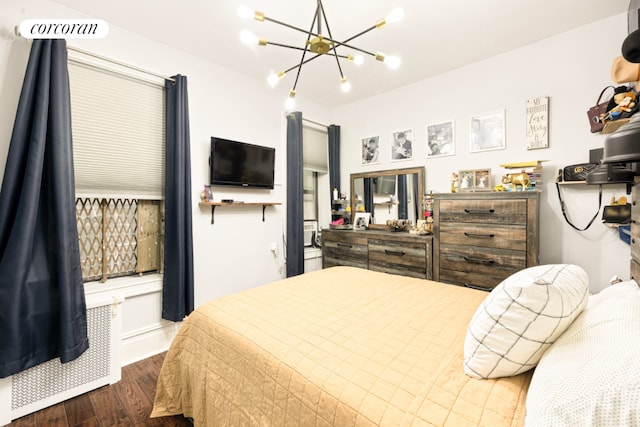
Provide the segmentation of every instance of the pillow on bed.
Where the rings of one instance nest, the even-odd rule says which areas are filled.
[[[467,375],[477,378],[495,378],[516,375],[534,367],[547,349],[566,329],[586,306],[588,298],[588,277],[585,271],[576,265],[560,264],[537,266],[522,270],[512,275],[495,287],[476,311],[467,330],[464,347],[464,370]]]
[[[589,305],[575,321],[542,357],[534,373],[527,397],[526,426],[573,425],[577,426],[590,425],[630,426],[640,424],[640,290],[634,280],[611,286],[591,297]]]

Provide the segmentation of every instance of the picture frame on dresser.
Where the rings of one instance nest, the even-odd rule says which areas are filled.
[[[459,186],[461,192],[469,192],[473,191],[474,187],[474,170],[460,170],[458,174],[459,180],[460,185]]]
[[[474,191],[492,191],[491,180],[491,169],[478,169],[474,171]]]
[[[371,216],[370,212],[356,212],[354,216],[353,227],[353,231],[361,231],[366,230],[370,222]]]
[[[491,175],[491,169],[485,169],[460,170],[458,174],[461,192],[492,191],[491,182],[492,184]]]

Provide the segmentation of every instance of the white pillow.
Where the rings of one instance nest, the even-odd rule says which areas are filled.
[[[541,359],[534,373],[527,397],[526,425],[530,427],[541,426],[640,426],[640,289],[635,282],[627,282],[624,286],[614,285],[605,289],[595,296],[600,296],[596,304],[590,304],[576,320],[548,350]]]
[[[589,296],[587,307],[588,308],[592,306],[601,302],[607,298],[614,296],[627,294],[629,293],[634,294],[638,289],[638,283],[634,280],[630,280],[617,283],[614,285],[607,286],[594,295]]]
[[[464,347],[464,370],[467,375],[477,378],[495,378],[516,375],[535,367],[546,350],[566,329],[586,306],[589,294],[588,277],[585,271],[576,265],[560,264],[537,266],[522,270],[512,275],[495,287],[474,314],[467,331]]]

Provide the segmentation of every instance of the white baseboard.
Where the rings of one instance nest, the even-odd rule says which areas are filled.
[[[167,350],[180,327],[182,323],[175,323],[167,321],[163,321],[122,335],[121,353],[122,367],[163,352]]]

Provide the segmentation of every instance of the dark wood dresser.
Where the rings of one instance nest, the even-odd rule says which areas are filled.
[[[631,234],[630,241],[631,256],[630,267],[630,277],[640,283],[640,187],[640,177],[635,177],[635,184],[632,189],[632,196],[631,223],[630,230]]]
[[[524,268],[539,265],[539,192],[475,192],[467,193],[435,194],[433,207],[434,223],[434,256],[433,260],[434,280],[454,284],[490,290],[511,274]]]
[[[322,248],[323,268],[341,265],[353,266],[378,271],[414,277],[429,279],[433,278],[432,258],[433,250],[433,235],[424,236],[414,235],[404,232],[396,232],[373,230],[359,231],[323,229],[322,234]]]

